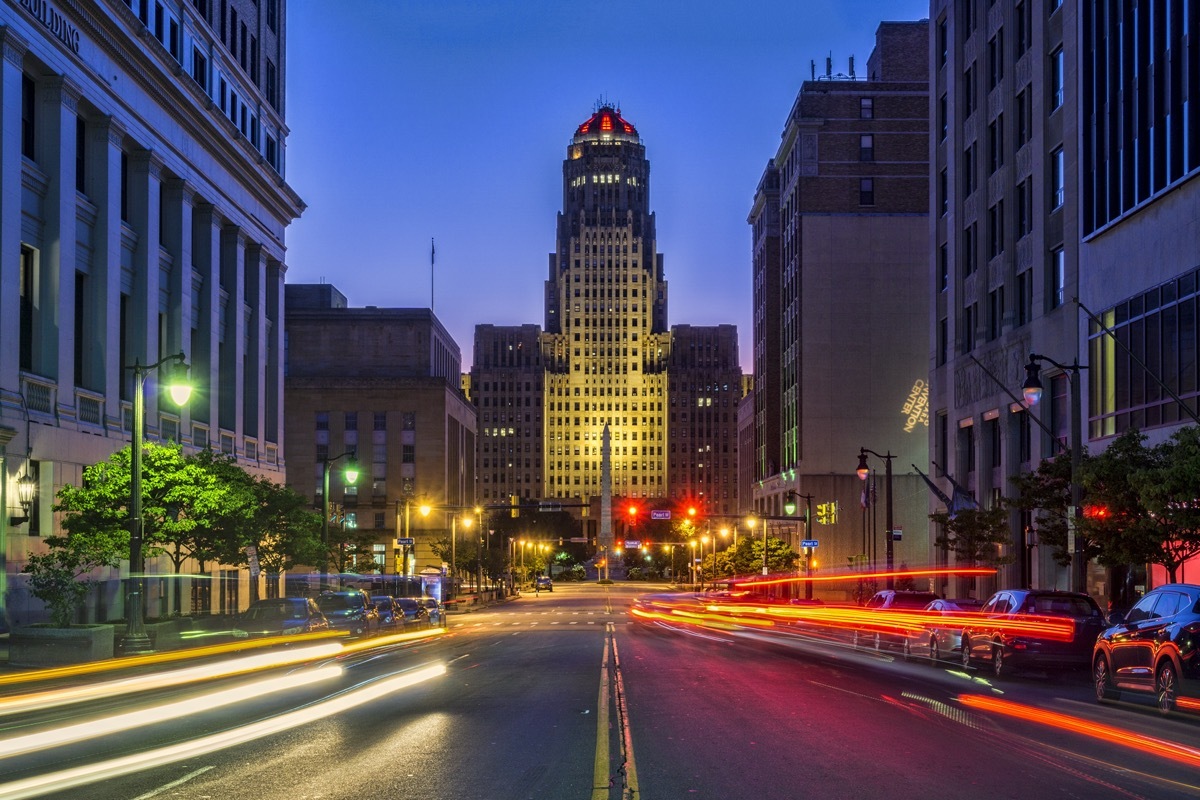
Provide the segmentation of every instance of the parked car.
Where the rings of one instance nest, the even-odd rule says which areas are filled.
[[[372,604],[370,597],[364,590],[323,591],[317,599],[317,604],[328,619],[332,628],[346,630],[356,636],[369,636],[377,632],[380,625],[378,613]]]
[[[962,633],[961,623],[949,624],[947,628],[930,623],[927,627],[911,631],[903,642],[903,650],[905,657],[924,656],[936,664],[946,655],[961,651]],[[983,605],[981,601],[971,598],[960,598],[956,599],[935,599],[922,610],[932,616],[948,616],[979,612]]]
[[[412,629],[422,629],[431,627],[428,610],[418,598],[404,597],[395,599],[396,617],[405,630]]]
[[[429,597],[423,597],[418,600],[426,608],[431,626],[441,626],[443,623],[445,611],[444,607],[437,598]]]
[[[878,611],[901,610],[912,611],[921,609],[939,597],[935,593],[928,591],[902,590],[889,589],[876,592],[866,604],[865,608]],[[875,630],[853,631],[852,638],[853,647],[869,647],[878,651],[900,647],[906,638],[905,631],[897,629],[895,633],[887,633]]]
[[[540,591],[544,591],[553,592],[553,580],[548,576],[538,576],[536,579],[536,589]]]
[[[283,597],[252,602],[247,610],[239,616],[231,634],[236,638],[249,638],[297,634],[330,629],[330,623],[313,600],[305,597]]]
[[[989,663],[995,677],[1003,677],[1020,668],[1062,669],[1085,668],[1090,664],[1096,638],[1105,626],[1103,614],[1094,600],[1087,594],[1063,591],[1041,590],[1000,590],[984,603],[978,624],[967,626],[962,633],[961,657],[964,668],[979,662]],[[1004,623],[1030,617],[1067,618],[1074,622],[1073,636],[1069,641],[1007,630]]]
[[[1110,619],[1111,626],[1102,632],[1095,642],[1092,660],[1092,674],[1098,701],[1117,700],[1124,691],[1154,695],[1159,709],[1164,714],[1174,711],[1182,697],[1194,699],[1200,698],[1200,586],[1188,584],[1169,584],[1152,589],[1125,614],[1114,613]]]
[[[395,628],[400,622],[400,618],[402,615],[395,606],[395,597],[384,595],[372,595],[371,599],[371,603],[374,607],[379,617],[379,623],[381,628]]]

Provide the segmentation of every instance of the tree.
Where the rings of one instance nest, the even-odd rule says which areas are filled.
[[[1067,511],[1070,501],[1071,465],[1069,453],[1061,453],[1055,457],[1043,460],[1035,470],[1011,477],[1017,497],[1007,500],[1008,505],[1029,513],[1036,528],[1039,543],[1051,549],[1055,561],[1062,566],[1070,565],[1071,555],[1067,548],[1068,538]]]
[[[249,483],[253,501],[250,519],[250,539],[261,570],[272,579],[300,563],[314,563],[313,558],[320,548],[320,516],[307,508],[308,500],[290,488],[261,477],[253,477]],[[257,599],[258,581],[251,580],[252,599]]]
[[[1162,453],[1146,446],[1146,437],[1136,430],[1129,430],[1112,441],[1104,451],[1086,460],[1081,471],[1080,482],[1084,491],[1085,505],[1078,527],[1084,538],[1084,558],[1097,558],[1103,565],[1114,566],[1151,562],[1159,563],[1163,532],[1151,522],[1149,508],[1131,479],[1133,475],[1152,473],[1161,468]]]
[[[1200,428],[1190,425],[1175,432],[1170,439],[1153,449],[1149,464],[1129,473],[1129,483],[1146,512],[1136,529],[1138,542],[1150,545],[1145,560],[1162,566],[1167,570],[1171,583],[1176,581],[1178,568],[1187,560],[1200,554],[1200,502],[1197,497],[1200,484]]]
[[[82,604],[93,581],[90,576],[93,570],[102,567],[115,567],[119,562],[122,552],[111,537],[90,537],[83,533],[73,533],[66,536],[51,536],[44,539],[50,550],[44,553],[30,553],[24,571],[28,574],[31,593],[49,608],[53,626],[63,628],[70,627],[73,618]]]
[[[1014,562],[1013,554],[1001,554],[999,546],[1011,543],[1008,525],[1009,510],[1005,505],[1001,504],[987,509],[977,507],[960,510],[952,516],[947,512],[937,512],[929,516],[937,524],[939,532],[934,540],[937,545],[953,553],[957,564],[967,566],[998,566]]]

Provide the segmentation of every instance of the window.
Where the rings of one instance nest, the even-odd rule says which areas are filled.
[[[976,145],[973,143],[964,150],[963,155],[962,167],[963,171],[962,182],[963,193],[964,197],[968,196],[975,190],[975,174],[976,152]]]
[[[1003,65],[1004,60],[1003,45],[1003,32],[1001,28],[989,42],[989,89],[993,89],[997,87],[1002,80],[1004,72]]]
[[[995,258],[1004,252],[1004,205],[1002,199],[989,209],[988,244],[989,258]]]
[[[1031,178],[1015,186],[1016,213],[1015,217],[1015,234],[1017,239],[1022,238],[1032,231],[1032,198],[1031,194],[1032,186]]]
[[[1065,60],[1063,49],[1059,48],[1051,56],[1050,71],[1050,90],[1051,112],[1063,105],[1064,99]]]
[[[320,411],[315,413],[315,431],[329,431],[329,412]]]
[[[948,359],[948,319],[944,317],[938,321],[937,338],[937,365],[941,366],[946,364]]]
[[[948,59],[948,23],[946,19],[942,19],[938,24],[937,37],[937,45],[938,51],[939,67],[945,66]]]
[[[256,85],[259,83],[259,76],[258,61],[259,57],[257,36],[250,35],[249,60],[250,64],[249,71],[251,79]]]
[[[270,31],[277,32],[278,20],[278,0],[267,0],[266,7],[266,23]]]
[[[1066,274],[1065,253],[1063,247],[1058,247],[1051,252],[1050,267],[1050,294],[1051,308],[1057,308],[1065,304]]]
[[[1003,321],[1004,307],[1004,287],[1001,286],[989,292],[989,312],[988,335],[989,340],[996,340],[1001,334]]]
[[[86,152],[87,148],[86,123],[82,116],[76,116],[76,148],[75,157],[76,173],[75,182],[77,191],[86,194]]]
[[[126,152],[122,151],[120,155],[120,216],[122,221],[128,223],[129,221],[129,169],[128,156]]]
[[[231,57],[236,61],[238,48],[237,50],[238,15],[236,9],[231,8],[229,11],[230,16],[229,33],[229,39],[228,46]]]
[[[402,444],[402,463],[407,464],[415,464],[415,445],[409,444]]]
[[[32,356],[33,334],[34,328],[36,272],[37,266],[36,252],[31,248],[21,245],[19,267],[19,289],[20,293],[19,318],[19,367],[28,371],[33,369]]]
[[[963,77],[963,118],[969,117],[974,110],[976,105],[975,80],[975,68],[973,64],[965,70]]]
[[[860,161],[874,161],[874,156],[873,135],[867,134],[860,135],[860,150],[859,155]]]
[[[944,93],[939,99],[938,114],[938,125],[940,133],[940,141],[944,141],[948,135],[948,101],[947,97]]]
[[[193,54],[191,76],[198,85],[207,92],[207,58],[199,49],[193,48]]]
[[[357,431],[357,412],[346,412],[344,418],[344,431]]]
[[[1065,158],[1063,150],[1060,146],[1052,152],[1050,161],[1051,177],[1051,210],[1061,208],[1065,201]]]
[[[36,160],[36,118],[35,114],[36,104],[36,85],[30,76],[22,74],[22,129],[21,148],[22,155],[32,160]]]
[[[976,237],[977,227],[974,222],[963,229],[963,266],[962,273],[964,277],[973,274],[975,270],[976,254]]]
[[[990,125],[988,129],[990,174],[995,173],[1004,163],[1003,120],[1003,115],[999,115]]]
[[[1016,148],[1019,149],[1030,140],[1032,132],[1032,97],[1030,91],[1028,87],[1016,95],[1014,106],[1016,111],[1016,121],[1015,128]]]
[[[865,97],[860,99],[860,118],[865,119],[871,119],[874,117],[873,110],[873,98]]]
[[[948,245],[944,243],[939,246],[938,263],[938,271],[939,275],[938,282],[939,291],[943,292],[947,290],[949,286],[949,258]]]
[[[948,212],[948,173],[946,169],[942,169],[939,176],[938,195],[938,199],[941,215],[945,216]]]
[[[265,91],[267,102],[278,111],[278,90],[277,69],[272,60],[268,58],[265,62]]]
[[[1032,270],[1028,269],[1018,274],[1016,281],[1017,294],[1016,323],[1018,327],[1028,324],[1032,319]]]
[[[862,178],[860,181],[860,192],[859,204],[865,206],[871,206],[875,204],[873,179],[869,178]]]
[[[1030,49],[1032,37],[1032,27],[1031,10],[1034,0],[1020,0],[1015,4],[1014,19],[1016,27],[1016,34],[1014,42],[1014,55],[1018,58]]]
[[[978,304],[970,304],[964,308],[962,313],[961,352],[963,354],[969,353],[973,348],[978,308]]]

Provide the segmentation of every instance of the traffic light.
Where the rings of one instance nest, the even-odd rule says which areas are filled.
[[[627,509],[627,513],[630,521],[632,522],[636,519],[638,512],[638,506],[630,504]]]
[[[797,507],[797,496],[795,491],[788,491],[785,496],[784,507],[785,515],[792,516],[796,513]]]
[[[1085,505],[1083,508],[1083,516],[1090,519],[1101,520],[1107,519],[1111,516],[1111,512],[1107,506],[1099,505]]]
[[[519,496],[514,494],[510,495],[511,517],[514,518],[519,518]]]

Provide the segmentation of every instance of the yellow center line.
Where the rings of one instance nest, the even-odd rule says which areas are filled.
[[[602,660],[597,711],[597,739],[594,766],[594,774],[592,800],[609,800],[610,771],[609,766],[609,668],[610,638],[606,636]],[[611,622],[608,631],[611,635]]]

